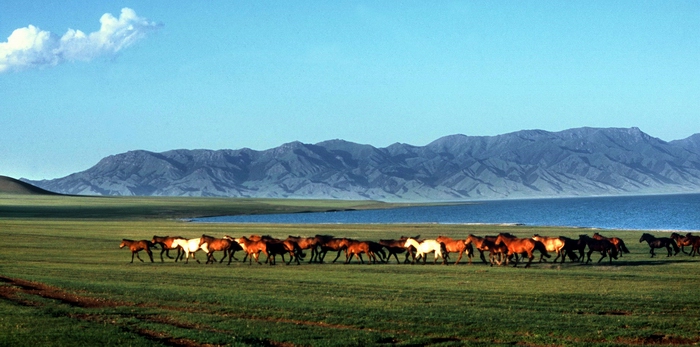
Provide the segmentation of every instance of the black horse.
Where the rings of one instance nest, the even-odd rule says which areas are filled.
[[[668,257],[678,254],[681,250],[673,239],[667,237],[657,238],[650,234],[644,233],[640,238],[639,243],[646,241],[650,247],[650,252],[652,259],[655,255],[654,248],[666,248],[668,253]],[[672,254],[672,248],[676,252]]]

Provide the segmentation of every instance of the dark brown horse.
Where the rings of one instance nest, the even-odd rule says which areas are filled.
[[[599,259],[598,263],[600,263],[606,256],[609,257],[609,264],[611,264],[613,258],[617,260],[618,254],[617,249],[611,241],[605,239],[597,240],[590,237],[587,235],[583,234],[579,236],[579,241],[586,244],[589,249],[587,256],[586,264],[591,261],[591,255],[594,251],[599,252],[603,256]]]
[[[174,237],[166,236],[162,237],[154,235],[151,241],[152,244],[161,246],[161,250],[160,257],[162,262],[164,262],[163,253],[165,253],[168,258],[177,260],[181,254],[181,247],[173,245],[173,241],[176,239],[185,239],[179,236]],[[177,256],[178,257],[174,258],[169,255],[169,251],[174,249],[178,250],[177,251]]]
[[[400,264],[397,254],[405,253],[405,257],[404,264],[412,262],[408,257],[412,257],[415,262],[415,249],[411,247],[407,248],[404,247],[406,241],[409,237],[402,236],[398,239],[380,239],[379,242],[380,245],[384,246],[388,253],[387,258],[387,263],[391,256],[394,256],[398,264]],[[414,237],[410,237],[420,241],[421,242],[423,240],[419,240],[420,234]]]
[[[289,235],[287,240],[295,242],[301,250],[305,250],[309,249],[311,251],[311,255],[309,261],[309,263],[313,262],[317,257],[318,255],[318,251],[317,249],[319,241],[319,237],[307,237],[293,236]]]
[[[654,248],[667,248],[667,257],[678,254],[681,250],[673,239],[667,237],[657,238],[652,235],[648,233],[644,233],[640,238],[639,243],[646,241],[650,248],[650,252],[652,259],[655,255]],[[676,252],[674,254],[672,250]]]
[[[131,263],[133,263],[134,255],[142,262],[144,262],[139,256],[138,252],[145,250],[150,258],[151,262],[155,262],[153,260],[152,251],[149,249],[154,245],[148,240],[140,240],[134,241],[136,240],[123,239],[120,245],[120,249],[124,247],[129,247],[132,253]]]
[[[594,233],[592,238],[598,240],[604,240],[602,239],[608,240],[616,247],[618,255],[621,257],[623,253],[630,253],[626,246],[625,246],[624,242],[621,238],[615,237],[607,237],[603,236],[597,232],[595,233]]]
[[[564,240],[564,245],[560,252],[562,257],[562,262],[563,264],[567,255],[570,258],[571,262],[583,261],[585,252],[586,244],[579,239],[573,239],[562,236],[558,236],[563,242]],[[578,255],[575,253],[578,252]]]
[[[444,244],[447,253],[459,253],[459,257],[455,263],[455,265],[459,263],[462,258],[464,253],[466,252],[468,259],[468,263],[472,264],[473,247],[470,242],[468,245],[464,240],[456,240],[449,237],[443,236],[439,236],[435,239],[439,242]]]
[[[529,268],[534,257],[533,253],[536,249],[547,258],[551,257],[547,252],[545,246],[541,242],[528,238],[522,238],[510,237],[504,234],[499,234],[495,243],[496,245],[503,244],[508,248],[508,257],[514,256],[520,254],[526,255],[528,259],[528,262],[525,267]],[[517,256],[514,262],[514,267],[517,267],[518,263]],[[508,263],[508,259],[507,257],[506,263]]]
[[[316,235],[319,237],[319,241],[318,245],[320,249],[317,259],[319,263],[323,263],[327,252],[332,251],[337,251],[337,255],[333,262],[334,264],[340,256],[342,251],[345,250],[342,240],[342,238],[334,238],[333,236],[325,235]]]
[[[698,255],[700,254],[700,236],[696,236],[691,234],[692,233],[687,233],[685,237],[688,241],[689,242],[691,247],[691,251],[689,255],[693,256]]]
[[[223,252],[223,256],[219,262],[221,264],[228,255],[229,260],[227,264],[228,266],[235,257],[232,255],[238,250],[242,250],[242,247],[236,242],[226,237],[222,238],[217,238],[203,234],[200,240],[200,247],[206,242],[208,251],[207,256],[207,264],[216,262],[216,260],[213,255],[215,251],[219,251]]]

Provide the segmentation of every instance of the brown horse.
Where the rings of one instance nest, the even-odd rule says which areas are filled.
[[[508,257],[506,260],[506,264],[508,264],[508,258],[521,254],[527,255],[528,259],[528,262],[525,267],[529,268],[534,257],[533,252],[537,250],[546,257],[549,258],[550,256],[547,252],[543,244],[530,238],[524,238],[510,237],[502,233],[498,235],[495,243],[496,245],[503,244],[508,248]],[[515,257],[514,267],[517,267],[518,263],[517,257]]]
[[[464,240],[456,240],[449,237],[443,236],[439,236],[435,239],[439,242],[444,244],[449,258],[449,253],[459,253],[459,257],[455,263],[455,265],[459,263],[462,258],[464,253],[467,252],[468,262],[470,264],[472,264],[473,247],[470,242],[468,245]]]
[[[266,254],[269,259],[269,255],[267,251],[267,246],[266,242],[261,240],[253,241],[243,236],[235,240],[247,254],[246,257],[249,257],[249,264],[253,265],[252,264],[252,260],[254,256],[256,261],[260,265],[262,265],[259,260],[259,256],[261,252]]]
[[[581,234],[579,237],[579,241],[586,244],[589,249],[587,256],[586,264],[591,261],[591,255],[594,251],[599,252],[602,256],[597,263],[599,263],[607,256],[609,259],[609,264],[611,264],[613,259],[618,259],[618,254],[617,249],[611,241],[605,239],[597,240],[592,238],[585,234]]]
[[[647,242],[650,248],[650,252],[652,259],[655,255],[654,248],[667,248],[667,257],[678,254],[680,251],[680,249],[673,239],[667,237],[657,238],[652,235],[648,233],[643,233],[639,241],[641,243],[645,241]],[[673,249],[676,253],[671,253]]]
[[[236,250],[242,250],[242,247],[236,242],[226,237],[222,238],[217,238],[203,234],[200,240],[200,248],[204,243],[208,244],[207,249],[208,249],[207,258],[207,264],[216,262],[216,260],[212,254],[216,251],[222,251],[224,255],[219,262],[221,264],[228,255],[229,259],[227,265],[230,265],[231,261],[236,257],[233,256]]]
[[[694,256],[700,254],[700,236],[696,236],[691,234],[692,233],[688,233],[685,237],[688,241],[689,242],[691,247],[692,247],[691,251],[689,255]]]
[[[177,246],[173,245],[173,241],[176,239],[185,239],[179,236],[174,237],[166,236],[162,237],[154,235],[151,241],[152,244],[161,246],[161,250],[160,257],[162,262],[164,262],[163,253],[165,253],[168,258],[177,260],[180,257],[182,248]],[[177,256],[178,257],[174,258],[169,255],[169,251],[174,249],[178,250],[177,251]]]
[[[564,261],[562,254],[562,250],[565,244],[561,238],[555,237],[551,237],[541,236],[535,233],[532,239],[543,243],[545,247],[548,252],[554,252],[558,255],[552,262],[556,262],[559,257],[562,256],[562,264]],[[544,259],[542,254],[539,262],[546,261],[546,259]]]
[[[346,259],[345,264],[349,264],[354,255],[358,260],[359,258],[360,263],[364,264],[361,253],[367,254],[368,258],[368,264],[377,263],[377,258],[375,253],[376,249],[373,250],[370,242],[366,241],[361,241],[345,238],[341,239],[341,246],[345,249],[346,255]]]
[[[319,255],[317,257],[318,263],[323,263],[326,255],[328,251],[336,251],[338,252],[336,257],[333,261],[334,264],[340,256],[342,251],[345,250],[343,243],[341,238],[335,238],[331,236],[325,235],[316,235],[319,237],[319,241],[318,245],[320,249]]]
[[[318,255],[318,251],[317,249],[319,241],[319,238],[315,237],[308,237],[292,236],[290,234],[286,240],[295,242],[302,251],[307,249],[311,250],[311,255],[309,261],[309,263],[313,262],[317,257]],[[298,256],[297,259],[298,262]]]
[[[495,242],[497,236],[490,236],[480,237],[469,234],[464,243],[471,245],[472,243],[476,247],[479,252],[483,262],[486,263],[483,252],[488,251],[489,253],[489,261],[491,267],[495,264],[500,266],[505,259],[505,255],[508,253],[508,248],[503,244],[496,245]]]
[[[152,251],[149,249],[154,245],[148,240],[142,240],[134,241],[136,240],[123,239],[120,245],[120,249],[124,247],[129,247],[132,253],[131,263],[133,263],[134,255],[142,262],[144,262],[140,257],[138,253],[142,250],[146,251],[150,258],[151,262],[155,262],[153,260]]]
[[[597,232],[593,234],[593,239],[599,240],[606,239],[604,240],[609,240],[614,245],[617,250],[618,255],[621,257],[623,253],[630,253],[626,246],[625,246],[624,242],[621,238],[615,237],[607,237],[603,236]]]

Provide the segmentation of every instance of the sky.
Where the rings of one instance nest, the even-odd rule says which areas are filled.
[[[0,175],[38,180],[61,177],[90,168],[104,157],[133,150],[161,152],[176,149],[269,149],[295,140],[310,144],[336,138],[383,148],[397,142],[422,146],[446,135],[492,136],[527,129],[557,131],[580,127],[634,127],[668,142],[700,133],[700,1],[498,1],[96,1],[4,0],[0,2]]]

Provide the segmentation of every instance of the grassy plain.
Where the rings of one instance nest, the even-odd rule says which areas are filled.
[[[464,237],[468,234],[485,235],[506,231],[522,236],[534,234],[575,236],[593,230],[512,226],[441,225],[325,225],[197,224],[170,218],[218,214],[267,210],[311,210],[310,204],[321,210],[355,208],[336,202],[330,207],[322,202],[275,202],[262,200],[240,201],[228,199],[137,199],[22,197],[0,195],[0,346],[71,346],[75,345],[188,346],[352,346],[385,345],[421,346],[486,345],[570,346],[697,345],[700,341],[700,261],[684,255],[650,259],[647,245],[638,243],[640,232],[607,230],[600,233],[623,238],[632,252],[612,264],[535,264],[530,269],[481,265],[402,265],[316,264],[264,266],[235,262],[231,265],[161,262],[156,250],[154,263],[130,263],[130,251],[118,248],[121,238],[150,239],[154,234],[184,236],[269,234],[274,236],[328,234],[374,240],[408,235]]]

